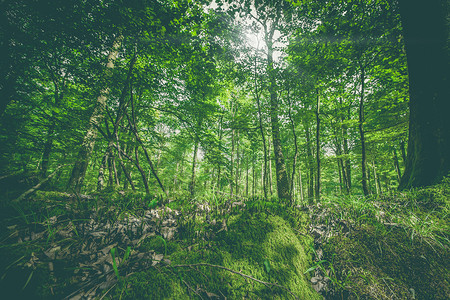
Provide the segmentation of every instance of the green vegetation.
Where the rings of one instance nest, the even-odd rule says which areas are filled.
[[[0,289],[11,298],[41,299],[317,299],[449,299],[449,192],[450,158],[448,0],[301,0],[2,0],[0,12],[0,239]]]
[[[329,295],[342,296],[353,298],[386,299],[398,298],[403,299],[446,299],[450,293],[449,287],[450,279],[449,265],[450,257],[450,225],[448,216],[450,211],[450,183],[447,177],[440,185],[409,192],[374,198],[355,197],[348,199],[328,199],[323,206],[317,209],[313,223],[327,224],[327,238],[319,241],[318,247],[324,251],[320,258],[322,267],[316,267],[326,272],[337,289],[329,292]]]

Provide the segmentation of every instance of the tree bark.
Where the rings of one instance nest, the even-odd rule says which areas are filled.
[[[302,181],[301,164],[299,164],[298,173],[299,171],[298,182],[300,197],[300,199],[303,204],[304,198],[303,185]]]
[[[270,136],[268,136],[268,149],[267,147],[268,155],[268,166],[267,175],[265,179],[265,185],[267,186],[268,190],[269,193],[272,198],[273,195],[273,180],[272,173],[273,175],[272,168],[272,158],[270,154],[271,153],[270,140]]]
[[[246,156],[246,185],[245,189],[246,197],[248,197],[249,187],[249,168],[248,157],[248,153]]]
[[[409,77],[410,112],[409,119],[409,135],[406,166],[403,176],[400,182],[399,189],[404,189],[431,185],[437,182],[450,172],[450,119],[447,114],[450,110],[448,37],[449,33],[448,18],[448,0],[431,0],[426,2],[415,0],[399,0],[399,5],[404,35]]]
[[[315,196],[316,200],[320,200],[320,192],[321,176],[320,155],[320,98],[318,88],[317,91],[317,100],[316,121],[316,125],[317,123],[316,130],[316,157],[317,167],[315,192]]]
[[[365,196],[369,195],[369,192],[367,184],[366,160],[365,138],[363,125],[364,121],[364,104],[365,72],[364,67],[361,67],[361,73],[360,77],[361,83],[360,100],[359,105],[359,129],[361,144],[361,157],[362,179],[362,186],[363,192]]]
[[[305,128],[306,145],[307,155],[308,177],[308,195],[309,203],[312,204],[314,196],[314,174],[313,157],[312,153],[309,123],[306,121],[304,122]]]
[[[40,174],[42,178],[46,176],[48,169],[50,161],[50,155],[53,149],[54,133],[56,125],[56,115],[53,109],[51,115],[51,122],[48,129],[47,138],[44,148],[42,159],[40,166],[41,166]],[[58,108],[63,98],[64,93],[64,79],[60,87],[59,82],[56,77],[56,76],[49,67],[55,90],[54,95],[54,108]]]
[[[292,171],[290,187],[291,195],[291,200],[292,202],[295,197],[294,192],[294,186],[296,169],[296,165],[298,152],[297,137],[295,129],[295,124],[292,115],[291,110],[292,106],[289,91],[288,89],[287,94],[289,109],[288,114],[291,125],[292,132],[294,140],[294,153],[292,165]]]
[[[138,151],[139,146],[136,146],[135,149],[135,164],[139,171],[141,175],[143,183],[145,188],[146,194],[150,194],[147,177],[144,171],[139,162]]]
[[[280,136],[280,126],[278,116],[278,102],[276,90],[276,76],[273,64],[273,37],[275,26],[272,26],[270,32],[265,34],[268,54],[267,54],[269,82],[269,87],[268,89],[270,96],[271,116],[272,138],[274,154],[276,170],[276,174],[278,198],[289,203],[291,202],[290,196],[289,185],[285,161],[284,160]]]
[[[239,130],[236,135],[236,163],[235,182],[235,195],[238,195],[239,187],[239,176],[240,178],[239,169],[240,162],[239,153]]]
[[[100,123],[104,116],[104,112],[107,96],[110,92],[108,87],[102,89],[97,99],[96,106],[90,118],[88,128],[85,135],[75,163],[68,184],[68,189],[72,189],[77,193],[79,193],[83,184],[84,179],[91,154],[92,153],[97,135],[97,130],[96,128]],[[119,36],[114,43],[113,46],[108,55],[108,61],[106,67],[106,76],[109,76],[108,72],[114,68],[114,62],[117,58],[118,54],[118,49],[120,48],[123,36]]]
[[[267,149],[265,136],[264,129],[262,122],[262,117],[261,108],[260,97],[259,99],[260,92],[258,91],[257,78],[257,71],[256,56],[255,59],[255,68],[254,72],[255,80],[255,95],[257,102],[258,111],[259,127],[263,144],[264,158],[263,179],[264,185],[263,183],[264,198],[267,199],[267,189],[266,185],[267,171]]]
[[[193,197],[195,196],[195,176],[197,156],[198,146],[198,142],[196,139],[194,146],[193,159],[192,166],[191,179],[189,185],[189,190],[192,198]]]
[[[229,177],[230,197],[234,196],[233,195],[233,187],[234,179],[233,181],[234,161],[235,142],[235,130],[233,127],[231,134],[232,135],[231,138],[232,146],[230,158],[230,179]]]
[[[378,176],[377,175],[375,161],[372,161],[372,162],[374,177],[375,186],[376,194],[381,194],[381,188]]]

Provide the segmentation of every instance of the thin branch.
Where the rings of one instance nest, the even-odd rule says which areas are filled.
[[[53,177],[60,168],[64,166],[62,164],[55,169],[53,173],[52,173],[43,180],[41,181],[36,185],[19,196],[19,197],[12,201],[13,202],[18,202],[22,200],[30,194],[34,192],[41,187],[41,185],[48,181],[49,179]]]
[[[287,288],[283,286],[279,285],[275,283],[266,282],[255,278],[251,276],[244,274],[238,271],[233,270],[219,265],[215,265],[207,263],[196,263],[198,264],[177,265],[170,266],[173,268],[190,268],[198,266],[205,266],[222,269],[238,275],[245,278],[252,280],[265,285],[267,287],[274,286],[286,291],[290,294],[296,299],[299,300],[299,298],[292,292]]]

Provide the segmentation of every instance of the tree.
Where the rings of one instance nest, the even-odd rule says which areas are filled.
[[[403,28],[408,66],[410,103],[409,132],[406,167],[399,186],[400,189],[425,186],[435,183],[450,172],[450,119],[448,115],[450,107],[450,96],[448,40],[449,33],[448,14],[448,1],[442,0],[433,0],[426,3],[416,0],[399,0],[399,5]]]
[[[97,134],[97,128],[104,117],[106,100],[109,92],[109,87],[104,87],[97,98],[96,106],[90,118],[88,128],[84,137],[80,150],[79,150],[77,159],[72,170],[71,176],[68,183],[68,189],[72,189],[79,193],[82,186],[91,154],[95,145]],[[106,67],[107,71],[114,68],[114,62],[117,58],[119,49],[123,38],[122,36],[118,36],[113,45],[109,53]]]

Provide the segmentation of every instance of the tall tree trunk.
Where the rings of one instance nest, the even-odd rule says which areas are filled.
[[[306,145],[307,155],[308,177],[308,194],[309,202],[311,205],[314,197],[314,168],[313,163],[312,148],[312,144],[310,136],[310,132],[309,123],[306,121],[304,122],[305,128]]]
[[[97,191],[101,191],[103,189],[104,183],[105,169],[106,171],[108,158],[109,153],[109,149],[105,149],[105,153],[102,158],[97,181]],[[109,148],[109,146],[107,147]]]
[[[285,161],[284,160],[280,136],[280,125],[278,117],[278,102],[276,90],[276,73],[273,64],[273,36],[275,28],[273,23],[270,32],[266,32],[267,60],[267,66],[269,78],[269,85],[268,90],[270,95],[270,99],[271,115],[270,113],[272,132],[272,138],[275,162],[278,198],[289,203],[291,202],[290,196],[289,185]]]
[[[146,194],[150,194],[148,183],[148,181],[145,173],[139,162],[138,151],[139,146],[136,146],[135,149],[135,164],[139,171],[141,175],[143,183],[145,188]]]
[[[129,180],[124,181],[123,189],[126,190],[128,189],[128,184],[131,183],[132,189],[135,190],[135,187],[131,179],[131,173],[129,164],[124,162],[123,161],[122,157],[120,156],[120,161],[122,162],[123,166],[123,170],[127,179],[129,178]],[[132,149],[131,145],[127,144],[125,146],[125,152],[129,157],[131,154]],[[120,150],[118,150],[119,156],[120,154],[121,156]]]
[[[300,199],[303,204],[304,198],[303,185],[302,181],[301,164],[299,164],[298,173],[299,171],[298,182],[300,197]]]
[[[351,164],[349,156],[348,137],[347,138],[348,132],[348,127],[346,123],[345,125],[345,121],[350,119],[351,113],[350,108],[350,104],[347,110],[347,116],[346,116],[342,113],[341,120],[341,127],[343,139],[343,153],[345,157],[346,158],[343,158],[342,166],[344,177],[346,190],[349,195],[351,191],[352,182],[351,181]],[[342,98],[339,98],[340,104],[342,108],[342,102],[343,104]]]
[[[366,157],[365,140],[363,124],[364,122],[364,106],[363,104],[364,100],[365,76],[365,72],[364,67],[361,67],[361,73],[360,77],[361,85],[360,97],[359,108],[359,130],[361,142],[361,156],[362,162],[361,160],[362,174],[362,181],[361,179],[364,196],[365,195],[366,197],[369,193],[367,185],[366,161]]]
[[[133,132],[136,140],[140,145],[143,151],[151,170],[152,174],[155,178],[157,181],[159,186],[165,195],[168,197],[168,193],[165,189],[163,184],[161,181],[151,160],[147,150],[145,147],[143,142],[139,136],[136,123],[136,117],[135,110],[133,93],[131,87],[130,99],[132,111],[132,115],[131,119],[127,114],[128,121]],[[115,131],[116,135],[117,138],[117,131]],[[118,122],[117,120],[116,123]]]
[[[249,187],[249,168],[248,157],[248,153],[246,156],[246,184],[245,191],[246,197],[248,197]]]
[[[230,190],[230,198],[233,194],[233,187],[234,179],[233,181],[234,164],[234,160],[235,142],[235,130],[233,127],[231,134],[232,134],[231,138],[232,146],[230,158],[230,176],[229,180]]]
[[[267,172],[267,165],[268,161],[267,154],[268,153],[267,149],[265,136],[264,129],[262,121],[261,105],[260,100],[260,91],[258,91],[257,74],[257,65],[256,56],[255,58],[255,68],[254,72],[255,80],[255,96],[257,101],[258,113],[259,127],[263,144],[264,158],[263,176],[263,180],[264,184],[263,183],[264,198],[267,199],[267,188],[266,184]]]
[[[253,151],[252,164],[252,196],[254,199],[255,195],[256,184],[257,180],[256,178],[255,161],[256,158],[254,153]]]
[[[51,115],[51,122],[48,129],[47,137],[40,166],[40,174],[42,178],[46,177],[49,165],[50,159],[50,155],[53,149],[54,133],[56,125],[56,115],[53,109]],[[60,87],[59,82],[56,77],[52,70],[50,70],[55,90],[54,95],[54,107],[58,108],[63,98],[64,80]]]
[[[268,154],[268,170],[267,175],[265,179],[265,183],[267,187],[271,197],[273,196],[273,182],[272,162],[272,158],[270,154],[271,153],[270,140],[270,135],[268,138],[268,150],[267,148]]]
[[[450,108],[449,60],[448,43],[449,30],[448,19],[448,0],[432,0],[425,2],[417,0],[399,0],[399,5],[405,43],[409,77],[410,110],[409,121],[409,134],[406,167],[398,189],[405,189],[413,187],[427,186],[437,182],[450,172],[450,119],[448,115]]]
[[[317,123],[316,130],[316,156],[317,168],[315,192],[315,196],[316,200],[320,200],[320,185],[321,181],[320,150],[320,98],[318,88],[317,91],[317,100],[316,121],[316,125]]]
[[[239,166],[240,162],[239,153],[239,130],[236,135],[236,160],[235,185],[235,194],[238,195],[239,187]]]
[[[97,130],[96,128],[100,123],[104,116],[104,112],[107,96],[110,92],[108,87],[102,89],[97,99],[96,106],[90,118],[88,128],[85,135],[75,163],[68,183],[68,189],[72,189],[77,193],[79,193],[83,184],[84,179],[91,154],[92,153],[97,135]],[[106,74],[109,76],[108,72],[114,68],[114,62],[117,58],[120,45],[123,37],[119,36],[114,43],[113,46],[108,55],[108,62],[106,66]]]
[[[381,188],[378,176],[377,175],[375,161],[373,160],[372,162],[374,177],[375,186],[376,194],[381,194]]]
[[[195,176],[197,156],[198,148],[198,140],[196,140],[194,146],[193,159],[192,164],[191,181],[190,179],[189,190],[192,198],[193,197],[195,196]]]
[[[346,185],[348,193],[352,192],[351,191],[352,184],[351,175],[351,162],[349,157],[349,153],[348,140],[346,136],[347,134],[347,127],[345,126],[344,130],[344,134],[343,145],[344,155],[347,157],[345,158],[343,167],[345,167],[345,171],[347,182],[346,180]]]
[[[219,142],[219,148],[223,147],[222,146],[223,127],[223,113],[222,113],[219,119],[219,126],[218,130]],[[221,189],[220,183],[221,179],[221,162],[219,159],[218,163],[218,167],[217,184],[217,190],[220,191]]]
[[[338,157],[338,159],[336,159],[338,172],[339,178],[339,194],[343,193],[342,192],[343,180],[343,175],[341,171],[341,161]]]
[[[401,176],[402,178],[399,162],[397,152],[395,148],[393,150],[394,158],[393,156],[394,161],[394,165],[397,173],[397,178],[400,183]]]
[[[292,116],[291,109],[292,108],[290,96],[290,91],[288,88],[287,94],[289,109],[288,114],[291,125],[292,132],[294,140],[294,153],[292,165],[292,172],[290,186],[291,196],[291,200],[292,202],[295,197],[294,190],[294,186],[296,169],[296,165],[298,152],[297,137],[295,129],[295,124]]]

